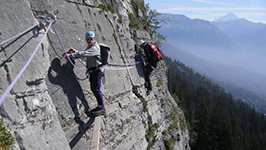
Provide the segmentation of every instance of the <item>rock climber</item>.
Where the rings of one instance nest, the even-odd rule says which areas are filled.
[[[106,110],[105,110],[103,98],[101,90],[100,91],[102,78],[104,75],[104,68],[102,67],[101,54],[100,47],[96,40],[95,39],[95,33],[92,31],[88,31],[85,35],[86,40],[87,44],[87,48],[83,51],[79,51],[73,48],[69,48],[68,53],[64,55],[65,57],[68,56],[68,57],[76,59],[77,58],[86,57],[86,65],[87,71],[89,74],[89,78],[91,89],[93,93],[97,100],[98,106],[90,111],[92,115],[98,116],[99,115],[105,115]]]
[[[150,77],[151,72],[157,67],[157,62],[162,59],[162,57],[158,50],[158,48],[154,45],[147,42],[143,40],[140,40],[139,42],[139,46],[143,49],[145,54],[144,58],[145,62],[145,86],[147,89],[147,95],[149,95],[151,90],[152,90],[152,86],[151,82]]]

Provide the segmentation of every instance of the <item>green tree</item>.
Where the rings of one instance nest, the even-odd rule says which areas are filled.
[[[168,86],[171,94],[177,95],[179,104],[183,110],[189,125],[190,141],[190,145],[193,150],[225,150],[264,150],[266,146],[266,120],[264,114],[260,114],[254,109],[246,103],[241,100],[234,100],[231,94],[226,93],[219,85],[195,72],[178,61],[173,61],[165,56],[164,59],[168,67],[167,75],[168,77]]]
[[[147,12],[147,16],[143,18],[143,21],[142,21],[144,24],[144,29],[148,31],[155,39],[156,40],[155,43],[157,46],[157,47],[161,47],[161,42],[162,40],[166,40],[166,37],[163,35],[157,32],[157,30],[161,27],[161,23],[158,19],[158,16],[161,15],[156,9],[151,9],[150,5],[149,4],[148,2],[145,6],[146,12]]]

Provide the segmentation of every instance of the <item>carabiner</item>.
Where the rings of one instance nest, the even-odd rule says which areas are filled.
[[[52,19],[53,20],[52,23],[55,23],[56,21],[56,16],[54,14],[48,13],[47,18],[46,16],[45,20],[48,24],[52,21],[49,20]]]

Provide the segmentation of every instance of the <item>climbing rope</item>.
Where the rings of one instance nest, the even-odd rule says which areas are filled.
[[[129,67],[134,66],[140,63],[140,61],[137,61],[137,62],[130,64],[108,64],[108,66],[121,67]]]
[[[1,46],[6,43],[12,40],[22,36],[27,33],[36,28],[36,27],[40,27],[38,28],[43,29],[44,28],[44,24],[40,22],[39,24],[33,25],[33,26],[18,34],[0,43],[0,47]]]
[[[128,73],[130,80],[131,83],[133,87],[135,86],[130,73],[127,65],[126,64],[126,69]]]
[[[49,24],[41,40],[35,49],[30,57],[26,63],[20,71],[12,82],[2,96],[1,95],[0,102],[0,106],[4,100],[16,83],[26,69],[32,60],[34,56],[38,50],[40,46],[47,34],[52,24],[55,23],[56,19],[56,16],[52,15],[53,16],[47,16],[46,21],[48,22],[46,23],[50,23]],[[50,22],[47,19],[49,17],[53,17],[54,20]]]
[[[70,57],[66,55],[67,57],[68,61],[76,68],[80,70],[82,70],[86,68],[86,65],[82,63],[83,62],[79,59],[78,59],[81,63],[82,64],[85,66],[81,68],[75,65],[70,58]],[[67,54],[66,50],[65,49],[59,36],[54,26],[55,25],[52,25],[56,35],[63,50],[65,54]]]

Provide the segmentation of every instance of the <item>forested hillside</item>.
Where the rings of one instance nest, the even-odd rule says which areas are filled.
[[[265,116],[256,112],[255,109],[250,108],[249,106],[241,101],[234,100],[231,95],[225,92],[219,85],[195,72],[180,62],[174,61],[169,58],[165,58],[168,68],[167,77],[168,75],[168,86],[170,91],[184,111],[190,131],[190,145],[193,150],[237,150],[263,150],[266,146],[266,123]]]

